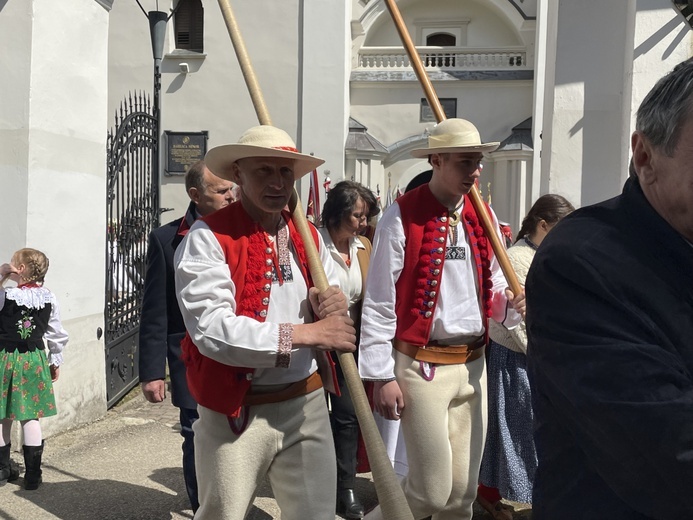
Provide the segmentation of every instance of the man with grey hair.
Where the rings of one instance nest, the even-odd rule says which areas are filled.
[[[636,128],[631,138],[632,152],[631,174],[619,197],[576,211],[558,224],[538,250],[527,278],[528,365],[535,412],[535,438],[539,462],[533,497],[533,520],[691,518],[693,508],[693,346],[693,164],[693,61],[687,60],[661,79],[648,94],[638,110]]]

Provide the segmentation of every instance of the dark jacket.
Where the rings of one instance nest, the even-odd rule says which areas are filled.
[[[621,196],[575,212],[558,224],[543,242],[534,259],[526,283],[527,301],[528,365],[535,412],[535,439],[539,463],[534,486],[533,520],[616,520],[693,518],[693,282],[693,248],[648,203],[636,179],[628,179]]]
[[[195,220],[195,205],[191,202],[185,217],[161,226],[150,233],[149,240],[139,336],[139,376],[141,382],[164,379],[167,358],[171,383],[172,402],[176,407],[196,409],[197,405],[187,388],[185,367],[181,359],[180,342],[185,334],[185,327],[176,297],[174,276],[175,270],[173,259],[175,250],[182,240],[184,235]],[[184,231],[180,234],[181,224]]]

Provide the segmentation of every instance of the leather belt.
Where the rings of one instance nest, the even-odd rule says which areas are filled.
[[[305,379],[290,384],[285,388],[280,390],[267,392],[255,393],[251,393],[253,389],[245,395],[243,403],[245,405],[254,406],[266,404],[282,402],[301,396],[306,395],[314,391],[323,387],[323,383],[319,374],[317,371]]]
[[[420,347],[401,340],[394,339],[394,348],[400,352],[416,360],[440,365],[461,364],[467,363],[480,358],[483,354],[484,339],[480,339],[470,345],[457,345],[443,346],[431,344]]]

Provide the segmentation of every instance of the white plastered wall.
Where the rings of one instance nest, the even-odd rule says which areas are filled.
[[[233,11],[273,124],[287,131],[304,151],[327,159],[319,171],[330,170],[342,176],[344,165],[343,148],[347,134],[348,77],[347,36],[350,5],[324,0],[307,1],[303,0],[254,0],[250,2],[233,2]],[[168,23],[162,68],[162,130],[194,132],[204,130],[209,132],[209,147],[235,142],[246,129],[259,123],[235,54],[218,2],[211,0],[204,0],[204,55],[175,57],[173,18]],[[152,94],[153,62],[147,19],[135,2],[115,2],[111,15],[109,67],[109,119],[126,92],[140,90]],[[162,223],[180,217],[189,203],[183,184],[183,177],[161,176],[161,206],[174,209],[162,216]],[[159,1],[159,9],[168,12],[175,5],[169,0]],[[304,180],[297,185],[304,199],[307,195],[308,183]],[[179,68],[181,63],[188,63],[190,72],[184,75]],[[162,170],[165,163],[165,150],[162,150]]]
[[[97,340],[97,328],[103,327],[105,252],[105,167],[108,11],[95,1],[63,0],[59,4],[50,0],[26,0],[5,3],[0,18],[0,34],[13,45],[2,52],[1,65],[14,73],[0,75],[0,91],[4,107],[0,123],[0,176],[3,180],[3,202],[6,215],[12,215],[8,232],[0,243],[0,261],[7,261],[14,250],[29,246],[41,250],[51,259],[45,285],[56,294],[61,306],[63,323],[70,336],[59,381],[54,385],[59,415],[41,421],[45,437],[101,417],[106,410],[103,340]]]
[[[555,70],[555,75],[546,74],[541,174],[541,191],[563,194],[576,206],[595,203],[617,195],[627,175],[630,139],[636,109],[655,81],[690,54],[690,30],[668,0],[626,0],[606,3],[594,0],[578,3],[563,0],[557,3],[549,0],[547,8],[549,24],[547,46],[555,48],[555,53],[547,53],[547,69]]]

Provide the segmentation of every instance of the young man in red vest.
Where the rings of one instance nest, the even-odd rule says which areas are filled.
[[[377,411],[387,419],[401,421],[410,468],[402,486],[415,519],[433,515],[434,520],[471,519],[485,437],[487,405],[485,393],[486,381],[484,353],[488,319],[492,318],[510,327],[518,325],[524,310],[524,293],[516,296],[506,288],[506,282],[468,195],[478,178],[482,153],[495,150],[500,143],[482,143],[474,125],[462,119],[448,119],[431,130],[427,148],[412,151],[413,157],[428,158],[433,170],[431,181],[403,195],[385,213],[378,224],[363,306],[359,366],[363,379],[375,382],[374,400]],[[378,507],[367,518],[383,518]],[[490,208],[486,208],[497,230],[498,223]]]
[[[305,247],[285,209],[293,190],[295,180],[323,163],[321,159],[298,153],[291,138],[284,131],[267,125],[250,128],[237,143],[213,148],[204,160],[212,173],[235,182],[241,188],[241,200],[195,223],[176,252],[178,298],[188,334],[182,344],[190,391],[198,402],[199,420],[194,423],[196,461],[200,506],[195,516],[196,520],[242,520],[250,507],[258,486],[267,475],[284,519],[334,519],[336,479],[335,454],[322,386],[333,390],[334,366],[327,355],[328,350],[355,351],[355,333],[343,293],[335,286],[318,295],[308,271]],[[335,267],[316,230],[310,227],[329,281],[337,280]]]

